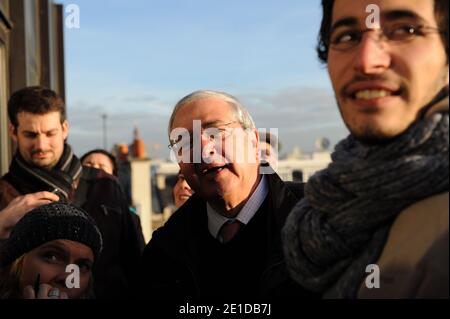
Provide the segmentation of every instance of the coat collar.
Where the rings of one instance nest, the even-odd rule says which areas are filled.
[[[207,222],[206,202],[195,193],[181,208],[174,213],[164,226],[155,232],[153,236],[154,240],[158,242],[158,246],[175,259],[185,261],[194,260],[198,260],[198,249],[197,244],[206,231],[209,235]],[[280,232],[288,215],[294,206],[301,198],[298,194],[303,194],[303,184],[291,183],[289,188],[280,178],[276,173],[266,175],[267,178],[269,191],[267,196],[269,197],[269,216],[268,225],[271,230],[269,236],[269,250],[272,252],[278,250],[281,244]],[[295,188],[295,193],[290,190]]]

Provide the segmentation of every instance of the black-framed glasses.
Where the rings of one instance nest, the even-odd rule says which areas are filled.
[[[428,26],[420,24],[416,24],[409,22],[398,22],[394,23],[387,23],[378,29],[360,29],[349,27],[340,27],[331,32],[329,44],[331,49],[339,51],[347,51],[355,48],[360,44],[365,33],[369,33],[377,36],[376,40],[388,42],[394,44],[400,44],[410,42],[418,38],[423,37],[431,33],[437,33],[442,34],[443,32],[438,28]]]
[[[223,141],[227,138],[232,134],[234,128],[228,128],[227,126],[232,125],[230,124],[238,123],[238,121],[232,121],[227,123],[215,126],[210,126],[203,128],[200,135],[212,141],[219,141],[219,140]],[[174,151],[176,154],[181,155],[181,150],[190,151],[194,144],[194,137],[192,132],[185,132],[190,135],[179,135],[177,141],[172,141],[168,146],[169,149]]]

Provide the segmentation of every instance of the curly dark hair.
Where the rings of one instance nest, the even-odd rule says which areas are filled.
[[[332,24],[332,14],[335,0],[322,0],[322,7],[323,13],[321,25],[318,37],[318,43],[316,48],[320,61],[325,64],[327,63],[328,57],[330,33]],[[449,43],[448,39],[449,35],[449,0],[434,0],[434,11],[436,20],[438,26],[441,31],[441,38],[447,53],[447,63],[448,61]]]
[[[54,91],[48,88],[39,86],[33,86],[31,87],[26,87],[17,91],[11,95],[8,104],[8,116],[10,121],[14,128],[18,128],[18,119],[17,117],[20,112],[25,112],[42,115],[52,112],[60,112],[60,120],[62,124],[66,119],[66,113],[65,104],[62,98]]]

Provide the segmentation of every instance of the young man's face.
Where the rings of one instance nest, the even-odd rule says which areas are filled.
[[[352,134],[363,141],[374,142],[391,138],[403,132],[416,120],[421,108],[431,101],[436,94],[448,83],[448,64],[444,45],[437,30],[428,31],[404,42],[385,41],[378,38],[379,30],[370,30],[363,33],[361,41],[350,49],[338,50],[331,45],[328,56],[328,69],[342,117]],[[434,13],[434,0],[336,0],[333,8],[332,21],[331,40],[336,39],[348,40],[343,34],[352,35],[352,31],[367,30],[366,19],[369,15],[366,11],[368,4],[375,4],[380,8],[381,28],[388,25],[399,33],[411,31],[409,26],[424,26],[438,28]]]
[[[20,112],[17,117],[18,121],[17,129],[10,126],[10,134],[17,144],[19,152],[25,161],[30,164],[39,167],[48,169],[54,167],[58,162],[62,155],[64,148],[64,142],[68,135],[69,127],[67,121],[61,124],[59,112],[51,112],[46,114],[40,115],[24,112]]]

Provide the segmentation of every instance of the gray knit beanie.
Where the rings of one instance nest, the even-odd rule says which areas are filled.
[[[53,203],[48,205],[38,207],[25,215],[16,225],[13,229],[8,240],[5,241],[0,252],[0,267],[7,266],[26,253],[49,241],[61,239],[69,240],[81,243],[86,245],[92,249],[96,261],[102,249],[102,238],[100,232],[91,217],[81,209],[71,204],[59,203]]]

